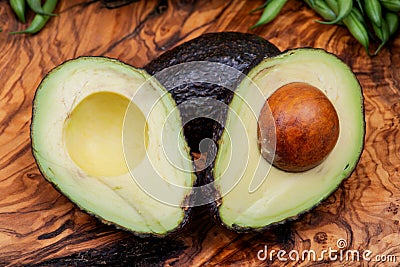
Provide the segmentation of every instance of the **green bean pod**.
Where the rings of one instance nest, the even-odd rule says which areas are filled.
[[[381,5],[388,10],[394,12],[399,12],[400,10],[400,0],[380,0]]]
[[[335,3],[332,3],[335,1],[330,0],[332,1],[327,1],[327,3],[337,15],[335,20],[327,22],[322,22],[325,24],[333,24],[337,23],[345,18],[350,14],[353,7],[353,1],[351,0],[339,0]],[[330,6],[329,2],[331,2],[331,5],[334,5],[335,7]]]
[[[250,11],[250,13],[252,13],[256,12],[265,8],[271,0],[266,0],[265,3],[258,7]]]
[[[368,32],[363,22],[357,19],[357,16],[353,10],[347,17],[343,19],[344,24],[345,24],[352,35],[366,50],[369,56],[369,39]]]
[[[375,55],[378,53],[387,42],[389,39],[390,34],[388,26],[385,20],[382,20],[382,22],[381,27],[376,26],[378,25],[373,24],[373,28],[376,35],[381,41],[381,43],[377,49],[374,54]]]
[[[356,2],[361,13],[364,14],[364,8],[361,2],[361,0],[356,0]]]
[[[11,34],[21,34],[25,33],[32,34],[39,32],[45,25],[49,19],[51,17],[47,15],[36,14],[29,27],[26,29],[22,31],[16,32],[11,32]],[[52,13],[56,6],[58,1],[56,0],[47,0],[43,6],[43,10],[47,13]]]
[[[324,0],[315,0],[311,1],[309,0],[305,0],[306,3],[318,14],[323,18],[326,20],[332,21],[336,19],[336,15],[334,11],[328,6]]]
[[[374,31],[376,35],[379,39],[381,42],[385,43],[388,41],[390,33],[389,30],[387,23],[384,21],[382,21],[381,27],[376,26],[378,25],[372,24]]]
[[[352,10],[352,12],[355,14],[353,14],[356,18],[357,19],[363,23],[365,27],[366,23],[365,19],[361,12],[358,8],[354,7]]]
[[[335,13],[337,15],[339,11],[339,6],[337,0],[325,0],[326,3]]]
[[[250,29],[253,29],[257,27],[268,23],[272,21],[278,14],[285,4],[286,4],[287,0],[271,0],[264,9],[264,10],[260,18],[256,24],[250,27]]]
[[[382,10],[380,2],[377,0],[364,0],[365,6],[365,11],[368,17],[371,21],[374,24],[379,27],[381,27],[383,18],[382,17]]]
[[[365,48],[368,55],[370,55],[369,50],[369,38],[368,31],[365,25],[365,21],[360,13],[356,8],[352,8],[352,9],[349,15],[343,19],[343,22],[348,29],[352,36]],[[339,11],[339,6],[337,1],[335,0],[326,0],[326,2],[331,9],[337,14]]]
[[[56,16],[56,15],[50,12],[46,12],[42,6],[41,4],[41,0],[26,0],[28,4],[29,7],[37,14],[48,16]]]
[[[399,18],[398,14],[391,12],[387,12],[385,15],[385,19],[388,27],[390,36],[393,36],[396,32],[398,28],[399,22]]]
[[[24,23],[26,22],[25,15],[25,0],[11,0],[9,1],[11,8],[12,8],[14,12],[17,16],[20,21]]]

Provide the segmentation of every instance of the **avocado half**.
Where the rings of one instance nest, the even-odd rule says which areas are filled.
[[[260,230],[272,225],[292,219],[316,206],[333,192],[345,178],[349,176],[355,168],[363,150],[365,127],[362,91],[358,81],[348,66],[335,56],[320,49],[300,48],[287,51],[277,56],[264,60],[250,71],[248,78],[243,80],[238,87],[230,104],[230,108],[224,131],[222,135],[213,173],[216,188],[221,193],[221,199],[215,203],[215,215],[227,227],[239,231]],[[312,85],[320,89],[329,99],[335,108],[339,118],[340,130],[338,140],[334,148],[321,164],[307,171],[301,172],[289,172],[280,170],[272,165],[262,157],[257,141],[257,120],[266,99],[270,96],[279,88],[292,82],[300,82]]]
[[[181,131],[181,122],[179,111],[173,112],[176,106],[174,100],[158,82],[145,72],[113,59],[100,57],[81,57],[64,63],[48,73],[39,86],[34,99],[31,132],[33,154],[43,176],[52,183],[66,196],[81,208],[106,222],[142,235],[152,234],[161,236],[180,228],[186,223],[189,211],[184,203],[190,196],[194,181],[193,168],[189,149]],[[180,155],[172,159],[172,165],[170,155]]]

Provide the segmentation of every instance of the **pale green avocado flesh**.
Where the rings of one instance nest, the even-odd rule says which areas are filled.
[[[181,120],[178,112],[170,112],[175,109],[175,102],[161,85],[150,79],[148,74],[116,60],[99,57],[82,57],[67,62],[52,70],[41,83],[35,95],[31,131],[33,154],[44,177],[50,181],[65,195],[83,209],[107,222],[137,233],[163,235],[180,227],[186,221],[186,213],[182,203],[189,197],[194,180],[190,154],[181,130]],[[154,182],[155,193],[142,190],[140,180]],[[161,133],[176,139],[176,143],[163,140]],[[167,155],[179,155],[172,164]],[[166,199],[158,199],[157,194],[166,195]]]
[[[356,167],[363,149],[365,125],[364,121],[363,98],[360,86],[355,76],[346,64],[335,56],[322,50],[302,48],[290,50],[273,58],[266,59],[251,71],[248,76],[238,87],[230,105],[230,109],[215,164],[214,173],[217,188],[222,196],[218,211],[218,215],[224,225],[238,230],[243,229],[261,229],[297,216],[317,205],[334,191],[344,179],[348,177]],[[319,165],[307,171],[298,173],[285,172],[270,165],[261,155],[257,142],[257,120],[265,100],[276,90],[282,86],[292,82],[302,82],[310,84],[318,88],[325,93],[334,106],[339,118],[340,131],[338,140],[335,147],[324,161]]]

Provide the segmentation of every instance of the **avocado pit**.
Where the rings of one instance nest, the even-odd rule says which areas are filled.
[[[276,90],[267,100],[262,108],[258,122],[258,142],[262,156],[276,167],[282,170],[292,172],[300,172],[308,170],[318,165],[325,159],[335,146],[339,135],[339,121],[337,113],[333,105],[325,94],[317,88],[309,84],[300,82],[294,82],[283,86]],[[268,147],[268,141],[276,135],[276,140],[275,155],[271,154],[271,147]],[[273,120],[269,119],[270,114],[272,114]],[[274,128],[271,123],[275,124]]]

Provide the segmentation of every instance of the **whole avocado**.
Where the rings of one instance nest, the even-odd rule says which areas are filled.
[[[138,69],[117,60],[103,57],[83,57],[64,62],[46,75],[35,93],[31,129],[32,151],[42,175],[82,209],[106,222],[130,231],[140,236],[164,236],[182,230],[190,220],[192,207],[208,204],[212,217],[226,227],[239,232],[259,231],[295,218],[317,205],[328,196],[353,172],[362,153],[365,133],[365,121],[362,89],[356,77],[349,67],[337,57],[321,49],[305,48],[291,49],[282,53],[271,43],[253,34],[224,32],[205,34],[172,49],[151,62],[143,69]],[[279,130],[287,130],[291,140],[304,140],[296,134],[315,132],[326,136],[320,129],[333,129],[338,126],[338,135],[333,134],[334,146],[325,154],[319,154],[321,149],[311,153],[303,148],[325,143],[312,134],[307,141],[283,142],[283,148],[302,150],[301,163],[306,162],[307,170],[283,169],[274,160],[284,154],[286,161],[293,165],[293,153],[277,154],[273,135],[264,138],[261,132],[277,134]],[[315,166],[302,159],[316,155],[323,159]],[[328,114],[337,115],[338,121],[329,128],[323,118],[334,118]],[[325,114],[321,112],[321,96],[330,105]],[[266,102],[271,107],[274,127],[269,127],[270,119]],[[282,110],[284,119],[279,122],[273,110]],[[304,92],[314,93],[306,101]],[[201,152],[201,159],[197,160],[196,152]],[[296,132],[289,131],[294,124]],[[145,192],[141,186],[151,190]]]
[[[270,42],[254,34],[235,32],[218,32],[216,33],[207,33],[186,42],[164,53],[147,64],[144,68],[150,75],[155,75],[156,79],[169,91],[179,107],[184,126],[184,134],[192,152],[202,152],[207,151],[207,157],[204,170],[197,170],[199,184],[210,183],[213,179],[210,173],[217,150],[216,146],[223,130],[229,104],[233,96],[233,91],[249,71],[264,59],[280,54],[280,50]],[[209,65],[207,70],[203,73],[191,72],[184,74],[189,82],[185,83],[176,80],[176,74],[183,69],[175,67],[169,75],[156,75],[169,68],[191,62],[203,62],[220,63],[237,71],[228,71],[228,77],[219,69],[218,65]],[[209,75],[216,75],[213,80],[229,81],[226,87],[220,84],[205,82],[190,82],[192,74],[197,80],[203,76],[206,81]],[[218,100],[221,105],[210,107],[210,103],[207,99]],[[212,143],[205,143],[206,149],[200,141],[212,139]],[[197,70],[202,68],[196,66]]]

